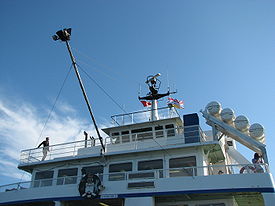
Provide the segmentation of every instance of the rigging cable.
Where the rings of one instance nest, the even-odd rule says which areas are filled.
[[[91,57],[86,54],[78,49],[73,47],[72,47],[75,51],[95,65],[96,66],[90,67],[93,69],[94,67],[94,71],[95,71],[102,74],[112,80],[114,80],[120,82],[121,76],[123,74],[120,74],[117,72],[111,67],[105,64],[98,62],[95,57]],[[118,75],[119,79],[109,75],[109,72],[108,74],[101,69],[96,68],[99,67],[104,69],[108,69],[108,70],[113,72],[117,78]],[[79,59],[78,58],[78,62],[81,62],[87,65],[87,66],[91,66],[86,62]],[[133,81],[137,84],[139,84],[140,83],[134,80],[136,79],[131,80]]]
[[[71,65],[68,72],[67,73],[64,80],[63,81],[63,82],[57,96],[56,97],[54,103],[48,116],[41,131],[36,143],[36,145],[37,145],[42,135],[44,130],[45,130],[47,124],[51,116],[56,104],[63,89],[66,81],[67,80],[72,68],[72,63]],[[23,178],[25,174],[25,171],[21,171],[23,172],[21,177],[19,183],[21,183]]]
[[[100,73],[113,80],[115,80],[119,81],[119,80],[112,77],[96,67],[97,66],[102,68],[105,69],[107,69],[113,72],[117,75],[119,76],[119,74],[115,72],[114,71],[110,66],[100,63],[97,62],[96,58],[88,56],[88,55],[76,48],[73,47],[74,50],[81,55],[91,62],[96,65],[96,66],[93,67]],[[79,58],[78,61],[79,62],[81,62],[87,64],[85,65],[89,65],[89,64],[85,62],[80,60]]]
[[[108,94],[106,90],[102,87],[88,74],[81,66],[77,64],[81,71],[83,71],[91,81],[93,81],[104,93],[106,95],[120,108],[123,112],[127,113],[127,111],[125,111],[123,107],[118,104],[111,95]]]
[[[67,79],[68,79],[68,77],[72,69],[72,63],[71,65],[68,72],[67,73],[64,80],[63,81],[63,82],[57,96],[56,97],[54,103],[48,116],[45,122],[40,134],[36,144],[37,145],[45,129],[47,124],[51,117],[53,111],[55,107],[61,93],[63,89]]]

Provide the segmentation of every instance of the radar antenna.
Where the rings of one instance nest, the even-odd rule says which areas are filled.
[[[148,76],[146,82],[144,82],[148,85],[149,89],[149,93],[146,96],[142,97],[138,96],[139,100],[147,100],[151,101],[152,105],[151,112],[151,121],[158,120],[159,118],[158,113],[157,100],[166,96],[168,96],[171,94],[176,93],[168,91],[169,92],[161,94],[160,95],[159,90],[161,83],[161,81],[156,77],[158,77],[162,74],[159,73],[157,74]]]

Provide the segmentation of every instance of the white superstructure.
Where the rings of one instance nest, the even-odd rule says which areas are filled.
[[[139,112],[122,115],[113,116],[116,125],[102,130],[109,136],[105,140],[106,151],[103,153],[98,139],[60,144],[50,146],[50,152],[45,161],[41,161],[42,155],[41,149],[30,149],[22,151],[19,168],[32,174],[32,180],[28,182],[22,182],[0,187],[0,205],[29,205],[36,203],[46,205],[86,205],[90,202],[94,205],[124,205],[128,206],[137,205],[186,205],[190,206],[209,205],[221,206],[238,205],[270,205],[274,198],[274,187],[272,175],[269,171],[267,163],[262,163],[263,173],[257,173],[253,171],[254,166],[241,154],[237,151],[235,140],[243,139],[242,134],[238,136],[240,132],[233,127],[207,112],[203,110],[203,115],[206,119],[208,124],[213,126],[213,132],[203,132],[199,125],[199,119],[197,113],[185,115],[181,118],[167,108],[159,110],[159,120],[149,121],[151,115],[147,112]],[[101,179],[102,189],[96,198],[82,198],[79,191],[79,183],[87,171],[96,175]],[[262,143],[257,142],[256,145],[251,144],[254,150],[262,154]],[[241,141],[247,142],[247,138]],[[135,118],[142,116],[146,118]]]

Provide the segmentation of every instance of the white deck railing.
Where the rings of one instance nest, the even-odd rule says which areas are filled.
[[[163,146],[165,145],[183,142],[184,136],[180,136],[178,139],[178,142],[171,141],[175,136],[182,135],[182,129],[176,128],[171,128],[167,129],[159,130],[157,132],[162,131],[162,134],[157,133],[152,131],[135,134],[129,134],[129,141],[125,141],[125,137],[123,140],[123,136],[113,137],[105,137],[105,144],[106,152],[111,151],[121,151],[130,149],[134,150],[156,146],[159,146],[160,142]],[[78,155],[89,154],[99,154],[101,146],[99,139],[92,140],[91,139],[87,140],[84,140],[53,145],[49,146],[49,151],[45,160],[50,160],[62,158],[67,157],[74,157]],[[42,161],[43,153],[43,148],[34,148],[30,149],[22,150],[20,156],[20,164],[28,164]],[[202,135],[203,133],[201,130],[200,137],[200,142],[205,141]],[[112,145],[116,146],[111,149]],[[117,147],[117,145],[121,145],[121,147]],[[87,148],[87,151],[82,151],[86,149],[84,148]]]
[[[99,138],[94,141],[92,140],[86,140],[71,142],[49,146],[49,151],[45,160],[49,160],[66,157],[72,156],[76,156],[79,149],[82,148],[94,146],[99,146],[100,144]],[[43,148],[32,148],[34,149],[30,149],[22,150],[20,156],[20,164],[23,164],[37,162],[41,161],[43,156],[43,151],[42,153]]]
[[[108,181],[128,181],[130,182],[140,180],[153,179],[153,180],[165,178],[188,177],[200,176],[223,175],[245,174],[266,173],[270,173],[269,168],[267,164],[261,164],[256,167],[263,169],[257,171],[254,164],[235,164],[233,165],[213,165],[198,167],[191,167],[171,168],[167,169],[145,170],[141,171],[121,172],[117,172],[105,174],[100,174],[99,176],[103,184]],[[53,178],[47,179],[43,179],[31,181],[21,182],[0,186],[0,192],[7,192],[15,190],[21,190],[31,188],[43,187],[58,186],[66,185],[71,184],[78,184],[83,176],[67,176],[63,177]]]
[[[124,125],[137,123],[146,122],[150,121],[152,109],[148,108],[150,109],[143,111],[139,111],[130,113],[120,114],[111,116],[112,119],[114,124],[119,126]],[[168,118],[179,117],[179,115],[176,109],[167,107],[162,107],[162,108],[155,109],[159,111],[158,112],[159,119],[164,119]]]

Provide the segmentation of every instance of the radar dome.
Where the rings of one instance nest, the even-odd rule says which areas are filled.
[[[222,110],[221,113],[221,117],[222,121],[229,124],[233,123],[233,122],[235,119],[235,115],[233,110],[229,108],[226,108]]]
[[[257,139],[255,140],[261,139],[261,138],[264,134],[264,129],[262,125],[257,123],[255,123],[251,125],[249,129],[249,133],[252,138]]]
[[[220,103],[216,101],[211,101],[213,102],[208,103],[206,107],[207,112],[211,115],[215,116],[219,116],[221,112],[221,105]]]
[[[236,129],[243,132],[247,131],[249,126],[249,120],[247,119],[248,118],[242,115],[241,115],[237,117],[236,117],[235,121],[234,121]]]

